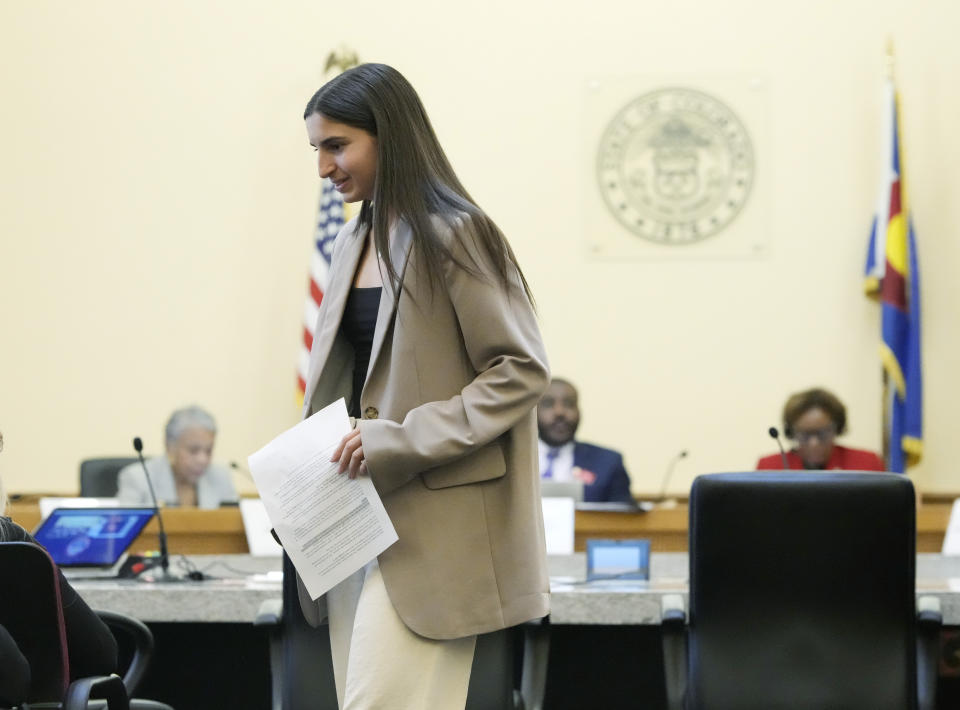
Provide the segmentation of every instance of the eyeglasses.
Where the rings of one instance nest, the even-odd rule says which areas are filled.
[[[831,426],[818,429],[803,431],[797,431],[793,432],[793,438],[802,444],[807,443],[814,438],[821,442],[830,440],[836,435],[836,431],[835,427]]]

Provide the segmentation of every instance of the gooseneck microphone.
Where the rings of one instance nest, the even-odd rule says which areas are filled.
[[[666,470],[658,497],[661,502],[665,500],[667,488],[675,467],[677,463],[688,455],[688,451],[685,449],[680,451],[673,457],[671,459]]]
[[[183,580],[169,572],[169,556],[166,536],[159,505],[145,462],[142,452],[143,446],[140,436],[133,439],[133,445],[143,469],[147,482],[159,528],[160,559],[162,574],[160,578],[155,581],[164,582],[179,582]]]
[[[785,470],[789,470],[789,466],[784,448],[780,439],[779,432],[776,427],[770,427],[768,431],[769,435],[776,441],[780,451],[783,469]]]

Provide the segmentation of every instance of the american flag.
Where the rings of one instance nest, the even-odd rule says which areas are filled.
[[[324,180],[318,208],[314,237],[314,248],[311,255],[309,288],[303,312],[302,335],[297,371],[298,394],[302,405],[311,350],[318,311],[326,287],[334,240],[345,221],[343,201],[330,180]]]

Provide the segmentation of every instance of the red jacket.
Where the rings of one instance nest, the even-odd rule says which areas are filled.
[[[849,448],[835,444],[825,469],[831,469],[865,471],[885,471],[886,467],[882,459],[871,451]],[[781,455],[777,453],[762,458],[757,462],[756,470],[783,470]],[[786,453],[788,468],[792,470],[803,470],[804,466],[798,452],[794,449]]]

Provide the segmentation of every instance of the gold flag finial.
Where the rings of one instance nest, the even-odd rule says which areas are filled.
[[[892,36],[888,36],[886,45],[885,60],[885,77],[893,82],[894,77],[895,61],[894,45]]]
[[[340,73],[358,65],[360,62],[356,52],[346,47],[342,47],[337,50],[330,52],[325,61],[324,72],[328,74],[333,70],[337,70],[336,73]]]

